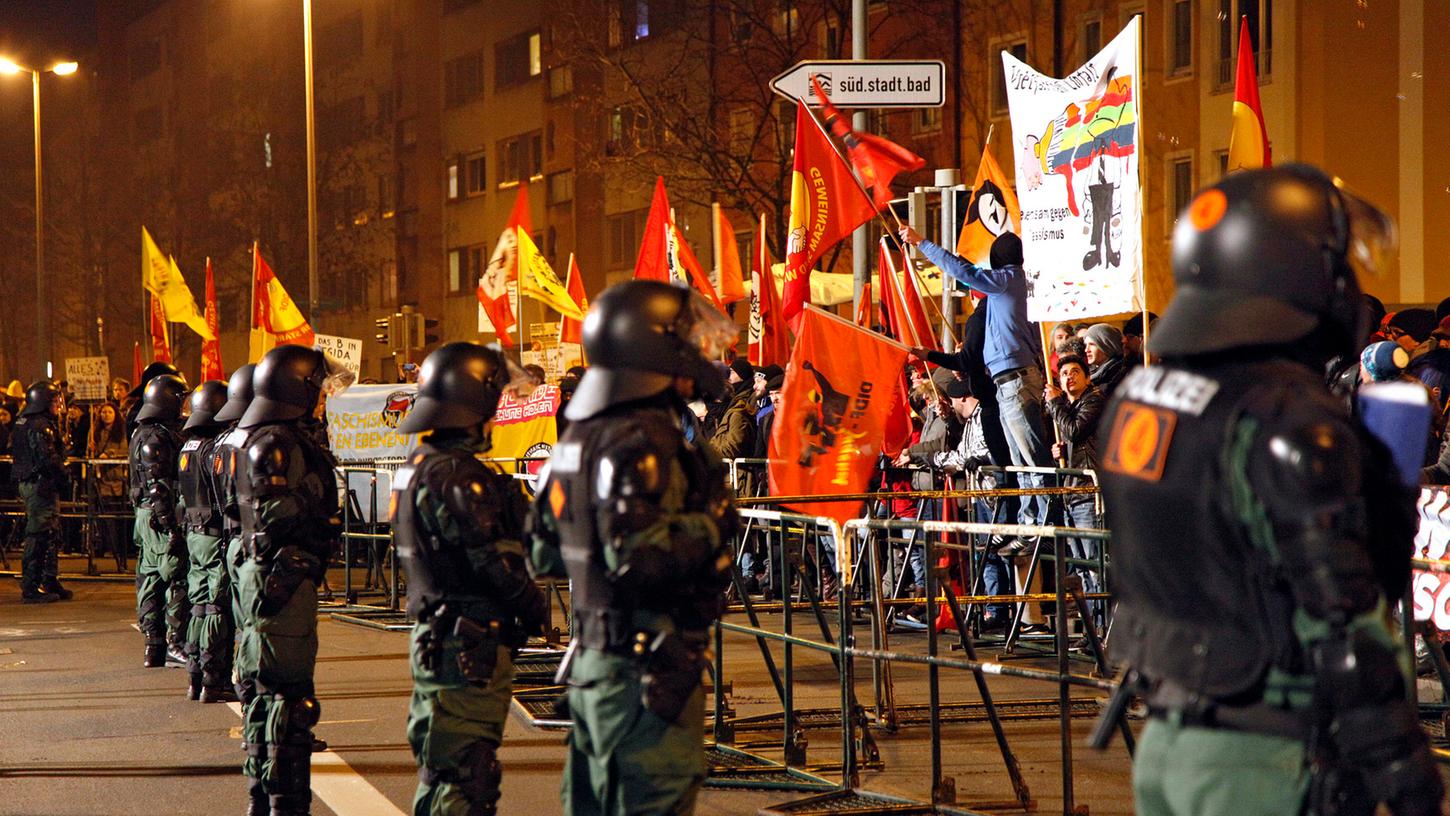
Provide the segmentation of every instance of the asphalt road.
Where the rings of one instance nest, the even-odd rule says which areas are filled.
[[[48,605],[20,605],[18,588],[5,582],[0,593],[0,814],[107,816],[241,812],[245,805],[238,713],[227,705],[204,705],[185,700],[182,670],[141,668],[141,637],[134,628],[132,586],[115,582],[73,582],[74,601]],[[417,777],[403,733],[410,689],[405,635],[335,622],[322,616],[317,684],[323,715],[316,732],[330,743],[331,753],[314,757],[314,813],[365,816],[408,813]],[[564,756],[562,732],[537,730],[516,716],[510,720],[501,756],[505,769],[502,813],[540,815],[560,812],[557,794]],[[995,741],[985,723],[947,726],[943,742],[945,771],[955,779],[958,801],[985,813],[1018,813]],[[863,788],[922,800],[930,793],[930,746],[924,726],[874,734],[885,768],[863,773]],[[1039,813],[1062,813],[1058,733],[1056,719],[1007,722],[1006,730]],[[1075,749],[1076,802],[1096,814],[1131,814],[1128,756],[1119,741],[1107,753]],[[764,714],[779,708],[755,643],[733,634],[726,640],[726,674],[739,715]],[[828,656],[796,650],[798,707],[839,708],[839,686]],[[742,814],[804,795],[786,792],[706,790],[697,809],[701,814]],[[899,667],[895,674],[898,703],[926,702],[924,667]],[[839,760],[840,730],[810,730],[808,761],[827,764]],[[1005,678],[990,679],[998,698],[1052,697],[1056,688]],[[962,674],[944,673],[943,700],[976,700],[972,682]],[[778,736],[751,733],[740,738],[776,742],[758,751],[779,760]],[[921,651],[923,635],[895,636],[893,648]],[[858,665],[859,695],[870,697],[871,675],[867,665]],[[1092,720],[1074,722],[1079,747]]]

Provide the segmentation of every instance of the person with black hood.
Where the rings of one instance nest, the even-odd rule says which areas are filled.
[[[70,599],[73,594],[58,581],[58,552],[60,525],[58,510],[60,492],[69,482],[64,465],[63,442],[57,423],[64,399],[50,380],[40,380],[30,386],[26,393],[26,404],[15,422],[13,476],[25,505],[25,546],[22,558],[21,590],[23,603],[44,603]]]
[[[1049,466],[1051,462],[1043,419],[1042,393],[1045,383],[1041,337],[1037,328],[1027,317],[1027,277],[1023,265],[1022,241],[1016,234],[1007,231],[995,239],[990,251],[990,268],[982,268],[927,240],[912,229],[904,226],[899,233],[903,242],[914,245],[945,273],[986,296],[986,334],[984,342],[984,362],[996,388],[1002,427],[1013,466]],[[1047,524],[1048,515],[1047,496],[1032,496],[1023,502],[1019,515],[1021,524]],[[1019,486],[1027,488],[1042,488],[1044,478],[1039,474],[1019,474]]]
[[[1084,357],[1089,367],[1091,382],[1102,394],[1104,400],[1110,397],[1118,384],[1131,366],[1125,363],[1123,354],[1124,348],[1123,334],[1116,328],[1104,322],[1090,326],[1084,339],[1085,352]]]
[[[134,539],[138,553],[136,586],[138,626],[144,638],[143,666],[150,668],[163,667],[169,659],[183,665],[190,606],[186,602],[187,556],[186,543],[179,515],[178,467],[181,444],[179,433],[182,403],[187,387],[178,376],[162,373],[148,380],[136,417],[137,426],[130,443],[130,497],[135,509]]]
[[[222,520],[214,461],[214,449],[225,424],[215,418],[227,401],[227,384],[212,379],[199,385],[190,396],[190,415],[183,427],[183,438],[178,467],[189,568],[187,578],[188,599],[191,605],[186,644],[187,667],[189,674],[188,699],[209,703],[224,702],[234,697],[230,688],[233,636],[230,603],[231,590],[224,559]]]

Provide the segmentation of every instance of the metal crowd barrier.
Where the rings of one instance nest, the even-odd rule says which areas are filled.
[[[114,560],[116,572],[129,572],[130,524],[134,519],[134,511],[123,487],[122,494],[113,502],[100,494],[100,468],[117,467],[129,475],[129,463],[126,459],[78,458],[65,459],[66,467],[74,471],[68,496],[63,492],[59,504],[59,515],[62,525],[62,541],[67,540],[66,529],[68,521],[78,529],[80,543],[86,559],[85,575],[96,576],[103,573],[96,563],[100,548],[97,538],[113,531],[112,525],[124,525],[120,535],[111,535],[107,549]],[[26,514],[23,502],[7,479],[0,487],[4,494],[0,499],[0,517],[9,521],[8,528],[0,532],[0,568],[10,569],[8,551],[22,541]],[[0,455],[0,465],[13,465],[13,457]],[[128,476],[122,475],[124,485]]]

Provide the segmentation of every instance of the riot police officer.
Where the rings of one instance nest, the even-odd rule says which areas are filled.
[[[243,625],[236,657],[241,697],[249,700],[244,709],[245,774],[250,778],[250,813],[289,816],[309,813],[312,729],[321,714],[313,683],[317,646],[317,592],[339,530],[338,492],[332,457],[312,433],[313,413],[330,372],[321,351],[295,345],[282,345],[267,352],[252,374],[253,398],[238,426],[249,434],[237,462],[236,489],[242,528],[242,558],[237,579]]]
[[[190,614],[186,648],[187,666],[190,678],[187,697],[205,702],[221,702],[229,697],[232,636],[229,580],[223,561],[221,515],[216,487],[214,448],[224,426],[215,416],[227,401],[226,383],[212,379],[199,385],[190,396],[190,414],[183,428],[183,440],[178,463],[179,484],[183,506],[183,524],[189,560],[187,586]]]
[[[143,666],[162,667],[168,658],[183,664],[189,609],[186,600],[187,557],[185,537],[180,520],[180,499],[177,481],[180,446],[179,428],[186,387],[181,378],[163,373],[147,383],[130,446],[130,497],[135,509],[134,539],[139,555],[137,566],[137,611],[139,627],[145,640]]]
[[[686,443],[679,420],[688,399],[723,395],[725,381],[711,362],[736,335],[735,326],[694,292],[659,282],[633,281],[610,288],[594,303],[583,326],[584,347],[591,364],[566,412],[571,424],[555,449],[531,514],[535,564],[555,575],[563,564],[571,581],[574,629],[565,668],[573,723],[563,785],[565,811],[574,815],[690,813],[704,776],[702,674],[708,628],[720,614],[738,519],[720,461],[707,446]]]
[[[392,521],[397,552],[408,579],[408,612],[416,619],[411,650],[414,689],[409,714],[408,737],[420,771],[413,813],[488,816],[497,812],[502,770],[496,756],[512,696],[513,656],[530,634],[541,633],[547,617],[547,602],[528,572],[522,541],[527,505],[519,483],[474,458],[490,449],[492,420],[509,377],[503,356],[493,349],[459,341],[437,348],[422,364],[417,400],[397,430],[407,434],[429,432],[393,477]]]
[[[1416,716],[1386,613],[1406,588],[1414,526],[1413,498],[1392,468],[1387,449],[1326,392],[1320,376],[1326,359],[1356,350],[1364,338],[1357,271],[1368,272],[1393,235],[1388,219],[1315,168],[1291,165],[1236,173],[1198,194],[1177,224],[1171,250],[1177,293],[1148,342],[1164,364],[1134,369],[1118,390],[1102,424],[1110,430],[1100,475],[1113,542],[1114,584],[1120,600],[1113,644],[1119,658],[1133,667],[1150,712],[1133,765],[1136,811],[1141,814],[1372,813],[1383,802],[1396,814],[1440,814],[1441,780]]]
[[[248,363],[239,367],[227,381],[227,401],[214,417],[217,422],[227,423],[226,429],[218,438],[212,449],[212,470],[223,532],[223,564],[226,574],[233,638],[228,651],[229,664],[245,617],[241,614],[237,585],[237,570],[242,560],[241,551],[242,540],[240,515],[235,480],[239,452],[244,449],[248,433],[237,426],[253,397],[252,376],[256,364]],[[238,685],[234,690],[245,706],[251,697],[242,695],[242,688]]]
[[[58,496],[68,479],[64,466],[63,447],[57,421],[62,409],[63,397],[57,387],[48,379],[34,382],[27,390],[25,405],[14,423],[13,449],[14,461],[12,475],[25,506],[26,520],[21,582],[23,603],[43,603],[70,599],[73,593],[62,586],[58,579],[58,548],[61,528],[58,512]]]
[[[128,434],[134,434],[138,421],[138,414],[144,404],[144,395],[146,387],[152,380],[159,376],[168,375],[179,378],[184,381],[184,377],[173,363],[161,361],[154,361],[143,370],[140,380],[126,396],[126,401],[123,406]]]

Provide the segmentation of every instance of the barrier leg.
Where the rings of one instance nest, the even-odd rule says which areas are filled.
[[[884,593],[881,570],[883,557],[889,557],[889,535],[877,536],[873,532],[867,540],[877,542],[888,541],[885,547],[867,548],[871,558],[871,590],[873,617],[872,640],[874,649],[881,651],[889,649],[889,638],[883,600]],[[878,723],[893,733],[898,725],[894,697],[894,686],[891,663],[875,659],[873,663],[873,680],[875,684],[876,711]]]
[[[788,639],[783,642],[784,690],[782,697],[783,710],[782,715],[784,761],[786,766],[805,764],[807,744],[803,730],[798,730],[795,723],[794,700],[793,644]],[[790,585],[795,570],[786,562],[794,563],[795,553],[788,553],[785,538],[785,525],[783,522],[780,529],[782,623],[784,635],[793,635],[793,595]],[[762,639],[762,650],[768,652]]]
[[[1099,639],[1091,615],[1087,611],[1087,603],[1081,581],[1076,575],[1067,580],[1067,589],[1072,593],[1074,604],[1078,610],[1083,622],[1085,636],[1088,640],[1095,662],[1097,676],[1110,677],[1112,673]],[[1117,724],[1130,757],[1134,754],[1136,745],[1134,737],[1125,718],[1119,717]]]
[[[939,671],[938,665],[934,662],[928,666],[931,784],[930,803],[935,804],[955,804],[955,780],[944,776],[942,764]],[[925,568],[925,619],[927,623],[928,643],[928,656],[934,660],[938,655],[937,615],[936,602],[940,584],[938,579],[941,571],[933,545],[933,537],[923,531],[922,541]]]
[[[778,699],[784,707],[786,697],[783,683],[767,641],[764,637],[757,636],[756,640],[764,662],[776,691]],[[759,617],[749,596],[744,590],[743,581],[737,568],[732,571],[732,581],[741,600],[745,612],[752,628],[761,629]]]
[[[841,636],[839,652],[837,656],[841,687],[842,733],[842,788],[853,789],[860,785],[855,750],[855,741],[858,731],[862,740],[869,740],[869,734],[858,718],[859,708],[855,698],[851,668],[851,657],[848,651],[853,645],[851,638],[851,607],[846,598],[843,585],[838,591],[841,601],[839,605]],[[820,607],[813,600],[819,616]]]
[[[1062,553],[1056,551],[1053,558],[1056,583],[1056,638],[1058,671],[1062,678],[1059,682],[1060,714],[1059,718],[1062,761],[1063,808],[1064,816],[1072,816],[1074,812],[1072,752],[1070,686],[1066,679],[1070,667],[1068,649],[1068,624],[1065,593],[1066,563]]]

